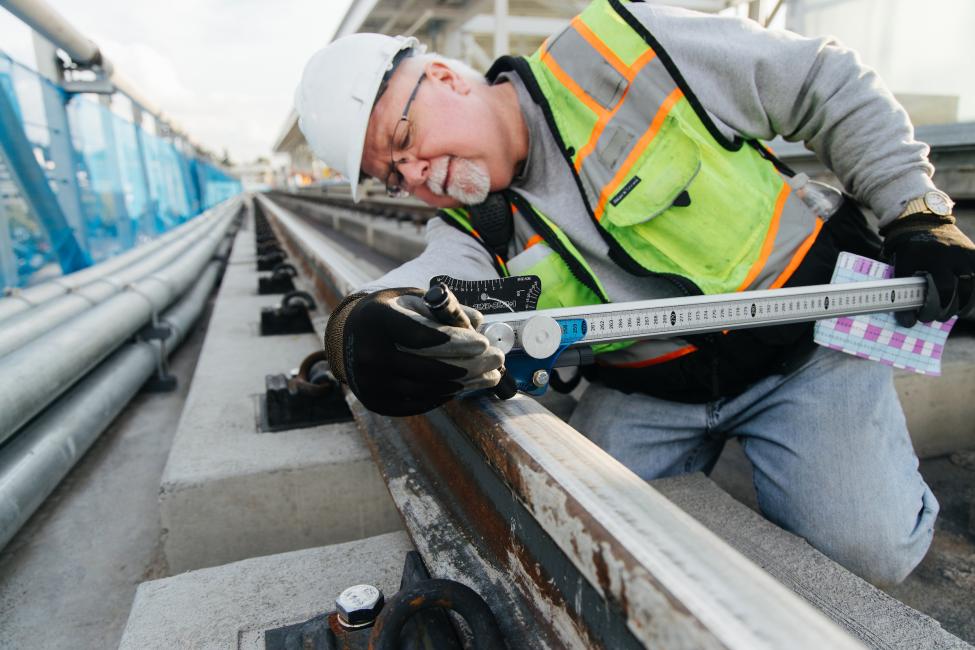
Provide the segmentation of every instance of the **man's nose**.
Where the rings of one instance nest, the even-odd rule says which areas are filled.
[[[430,165],[428,161],[414,158],[414,159],[401,163],[399,169],[407,185],[411,189],[426,182],[430,172]]]

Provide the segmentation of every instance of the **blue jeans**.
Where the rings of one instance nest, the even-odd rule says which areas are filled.
[[[931,542],[939,504],[921,476],[889,367],[820,347],[804,365],[789,375],[767,377],[736,397],[703,404],[685,404],[666,401],[641,394],[625,394],[598,384],[589,385],[569,423],[645,480],[713,469],[726,440],[737,436],[753,467],[753,480],[762,514],[779,526],[807,539],[809,543],[842,565],[875,584],[894,584],[904,579],[923,558]]]

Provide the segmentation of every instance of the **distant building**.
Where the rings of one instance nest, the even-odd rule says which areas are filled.
[[[271,162],[266,159],[258,159],[258,161],[236,165],[231,169],[240,179],[244,192],[257,192],[267,190],[281,184],[277,182],[274,168]]]

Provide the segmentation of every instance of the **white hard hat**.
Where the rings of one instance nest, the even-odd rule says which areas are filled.
[[[395,56],[402,50],[425,51],[416,38],[366,33],[359,33],[340,38],[314,54],[306,65],[295,95],[295,108],[299,118],[299,126],[313,152],[328,165],[340,172],[350,180],[353,200],[357,201],[361,159],[369,119],[376,96],[385,74],[392,69]]]

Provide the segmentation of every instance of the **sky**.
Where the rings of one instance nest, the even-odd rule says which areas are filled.
[[[351,0],[170,0],[150,2],[140,0],[47,0],[48,4],[86,36],[95,42],[128,80],[198,142],[218,154],[227,149],[233,162],[247,162],[269,154],[291,111],[293,94],[305,62],[312,53],[330,41]],[[34,67],[34,52],[28,28],[0,7],[0,48],[17,60]]]
[[[331,39],[351,0],[170,0],[150,2],[141,0],[47,0],[48,4],[102,48],[115,65],[147,99],[155,103],[197,142],[220,155],[226,149],[234,162],[248,162],[269,154],[290,113],[293,93],[306,59]],[[894,91],[960,95],[959,119],[975,121],[975,77],[969,69],[975,58],[975,42],[970,36],[975,26],[975,1],[959,0],[801,0],[826,18],[827,29],[860,52],[865,62],[876,68]],[[33,68],[33,50],[28,28],[0,7],[0,49]],[[809,19],[809,27],[816,28],[816,20]]]

